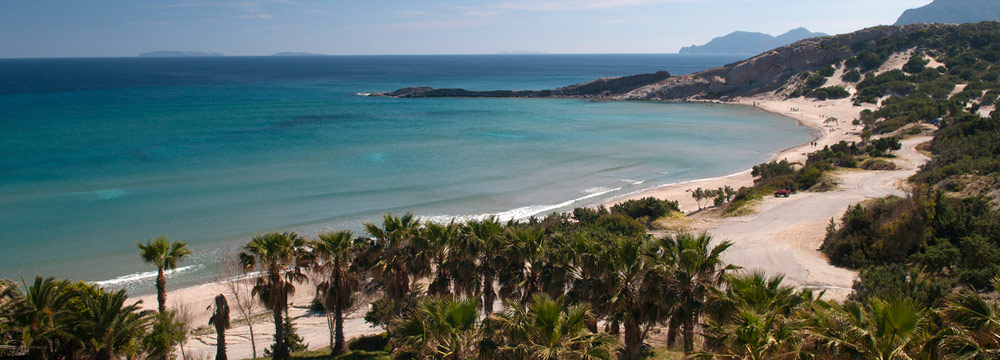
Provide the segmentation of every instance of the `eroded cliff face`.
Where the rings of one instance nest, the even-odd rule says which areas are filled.
[[[698,99],[714,99],[741,96],[751,96],[776,90],[784,86],[791,78],[799,73],[843,60],[853,55],[851,48],[871,40],[939,25],[918,24],[902,27],[886,26],[871,28],[848,34],[807,39],[768,51],[745,60],[717,68],[681,76],[669,78],[663,81],[638,88],[618,97],[622,99],[667,100]]]
[[[901,27],[883,26],[870,28],[847,34],[806,39],[762,53],[748,59],[716,68],[681,76],[671,76],[666,72],[596,79],[592,81],[551,90],[519,91],[515,90],[469,91],[461,89],[442,89],[422,87],[407,88],[388,93],[374,94],[381,96],[404,97],[580,97],[625,100],[677,100],[722,99],[739,96],[751,96],[777,90],[783,87],[797,74],[846,59],[854,55],[852,49],[869,41],[937,26],[951,26],[932,24],[915,24]]]

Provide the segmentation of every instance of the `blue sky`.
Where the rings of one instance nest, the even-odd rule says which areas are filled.
[[[903,10],[928,4],[931,0],[538,0],[462,1],[382,0],[351,1],[333,0],[249,0],[245,1],[209,0],[0,0],[0,57],[61,57],[130,56],[154,50],[191,50],[220,52],[230,55],[255,55],[286,51],[298,51],[331,54],[488,54],[506,51],[525,51],[555,53],[674,53],[682,46],[704,43],[714,37],[738,30],[778,34],[799,26],[831,34],[848,32],[870,26],[893,23]]]

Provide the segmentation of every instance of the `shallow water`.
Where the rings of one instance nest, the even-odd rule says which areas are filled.
[[[537,89],[557,87],[598,77],[667,70],[677,74],[718,66],[736,58],[668,55],[534,55],[526,56],[411,56],[274,58],[0,60],[0,277],[19,278],[39,274],[92,281],[146,292],[152,272],[136,256],[135,242],[161,235],[189,242],[197,254],[170,281],[174,285],[213,280],[219,249],[244,243],[253,234],[273,230],[295,230],[310,235],[329,229],[359,229],[364,222],[377,221],[381,213],[411,211],[424,218],[439,220],[487,214],[518,218],[571,209],[662,184],[734,173],[767,159],[783,148],[808,141],[811,132],[790,120],[745,107],[639,102],[595,102],[573,99],[397,99],[359,96],[358,92],[385,91],[412,85],[481,89]]]

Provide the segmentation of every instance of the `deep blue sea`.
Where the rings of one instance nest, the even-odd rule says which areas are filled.
[[[434,220],[489,214],[518,218],[566,210],[668,183],[735,173],[763,161],[781,149],[810,140],[811,132],[793,121],[747,107],[643,102],[595,102],[573,99],[393,99],[357,95],[417,85],[474,89],[548,89],[598,78],[666,70],[678,75],[737,61],[733,57],[677,55],[498,55],[494,56],[391,56],[33,59],[0,60],[0,277],[19,279],[41,274],[148,291],[154,273],[138,259],[135,243],[160,235],[188,242],[197,254],[169,279],[171,286],[213,280],[221,248],[240,246],[256,233],[290,229],[310,236],[333,228],[359,230],[364,222],[376,222],[384,212],[407,212]]]

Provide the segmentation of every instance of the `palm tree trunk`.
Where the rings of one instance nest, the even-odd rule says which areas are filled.
[[[334,344],[332,350],[332,355],[338,355],[344,352],[344,346],[345,340],[343,324],[344,322],[343,310],[340,304],[336,304],[334,313],[335,327],[335,338]]]
[[[676,345],[677,335],[679,331],[680,325],[680,321],[677,316],[671,316],[668,326],[667,339],[667,347],[672,348]]]
[[[283,325],[282,308],[279,304],[275,304],[273,308],[273,316],[275,327],[275,342],[273,354],[272,353],[274,359],[287,359],[289,355],[286,343],[285,342]]]
[[[625,333],[624,335],[625,345],[624,358],[627,360],[631,360],[638,359],[639,353],[642,343],[641,329],[637,321],[627,316],[624,323],[624,329]]]
[[[394,304],[394,315],[402,315],[404,304],[408,295],[409,283],[409,278],[404,266],[397,261],[393,266],[395,267],[394,280],[392,295]]]
[[[110,350],[108,349],[100,349],[95,355],[95,359],[98,360],[111,360],[112,358],[112,354]]]
[[[218,360],[227,360],[225,337],[225,328],[220,324],[216,324],[217,338],[217,351],[215,359]]]
[[[493,309],[493,305],[495,298],[495,294],[493,290],[493,276],[488,274],[483,276],[483,303],[484,313],[488,314],[492,313]]]
[[[167,296],[165,286],[166,288],[166,282],[164,268],[159,266],[158,270],[158,274],[156,286],[157,293],[158,309],[159,312],[162,313],[166,311],[166,302]]]
[[[684,353],[689,354],[693,352],[694,348],[694,327],[695,319],[697,315],[693,313],[685,317],[683,325],[683,337]]]

